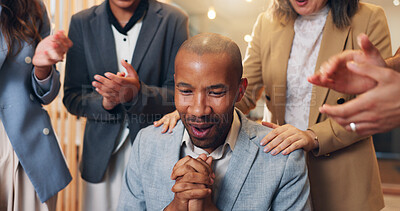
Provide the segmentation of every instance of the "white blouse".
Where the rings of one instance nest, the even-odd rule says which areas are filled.
[[[292,47],[288,63],[287,74],[286,106],[285,115],[285,122],[294,126],[299,129],[304,130],[308,129],[308,123],[312,90],[312,85],[307,80],[308,76],[313,75],[318,57],[322,36],[323,30],[329,10],[328,5],[319,12],[308,16],[298,16],[294,24],[294,29],[295,33],[292,45]]]

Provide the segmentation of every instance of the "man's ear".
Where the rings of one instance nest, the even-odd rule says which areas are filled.
[[[242,98],[243,97],[248,84],[247,78],[242,78],[239,85],[239,91],[238,96],[236,100],[236,102],[239,102]]]

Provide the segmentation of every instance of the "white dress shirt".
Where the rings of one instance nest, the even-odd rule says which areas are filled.
[[[115,41],[116,50],[118,63],[118,68],[119,72],[123,72],[127,75],[126,69],[121,65],[121,60],[125,60],[127,63],[131,63],[139,34],[142,26],[142,18],[127,32],[127,36],[121,33],[112,25],[111,25]],[[116,153],[128,138],[129,132],[128,126],[128,122],[125,120],[117,141],[113,153]]]

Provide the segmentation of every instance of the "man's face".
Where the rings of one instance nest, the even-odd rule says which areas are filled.
[[[235,102],[240,100],[244,91],[243,87],[239,92],[240,82],[239,77],[234,71],[229,57],[224,54],[208,54],[198,55],[189,51],[184,50],[178,53],[175,64],[175,103],[177,109],[194,145],[210,152],[222,144],[223,144],[231,126]]]
[[[141,0],[108,0],[110,1],[110,5],[113,6],[114,6],[121,9],[125,9],[136,8],[136,5],[138,5],[140,1]]]

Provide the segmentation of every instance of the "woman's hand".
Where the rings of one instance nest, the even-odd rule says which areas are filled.
[[[155,127],[159,127],[159,126],[163,125],[163,128],[162,133],[166,133],[169,129],[169,133],[172,133],[172,129],[176,126],[177,122],[180,118],[180,116],[177,110],[175,110],[175,111],[168,114],[162,117],[160,120],[156,121],[153,123]]]
[[[72,45],[72,41],[66,36],[65,36],[63,31],[59,31],[55,34],[47,37],[40,41],[36,48],[36,50],[31,63],[35,66],[35,75],[39,80],[43,80],[49,76],[51,70],[51,66],[63,60],[65,54]]]
[[[269,151],[273,155],[278,155],[281,151],[283,155],[287,155],[297,149],[303,148],[305,151],[309,151],[313,149],[318,148],[319,143],[313,138],[317,136],[313,132],[309,130],[305,131],[300,130],[293,126],[288,124],[281,126],[272,123],[266,122],[262,122],[262,125],[266,126],[273,129],[270,133],[261,140],[260,145],[266,145],[264,148],[264,152],[268,153]]]

